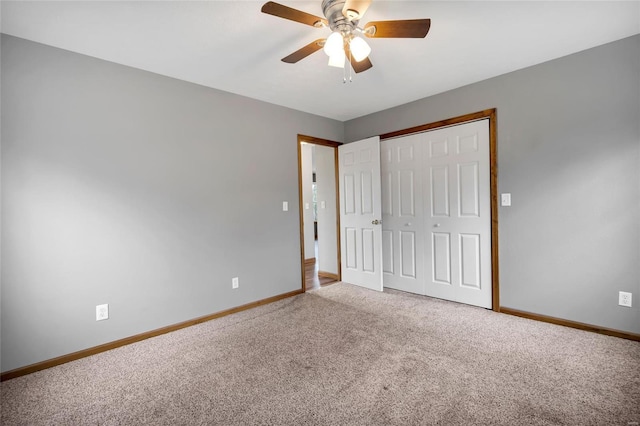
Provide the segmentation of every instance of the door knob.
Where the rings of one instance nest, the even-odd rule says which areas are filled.
[[[440,227],[440,223],[436,223],[435,225],[434,223],[434,227],[437,227],[435,228]]]
[[[382,220],[373,220],[372,223],[374,225],[382,224]]]

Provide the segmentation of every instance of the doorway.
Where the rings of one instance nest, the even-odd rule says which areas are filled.
[[[298,135],[299,198],[302,290],[306,291],[337,282],[341,277],[340,252],[339,207],[337,169],[337,148],[341,143],[304,135]]]

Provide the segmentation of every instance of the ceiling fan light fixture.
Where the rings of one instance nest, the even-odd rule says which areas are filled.
[[[338,54],[341,50],[344,56],[344,51],[343,49],[344,43],[342,34],[339,32],[333,32],[326,40],[323,50],[330,57]]]
[[[350,49],[353,57],[357,63],[367,58],[371,51],[370,47],[365,40],[360,37],[354,37],[350,42]]]
[[[334,67],[340,68],[344,68],[345,66],[345,62],[346,56],[344,50],[341,49],[329,57],[329,60],[328,65]]]

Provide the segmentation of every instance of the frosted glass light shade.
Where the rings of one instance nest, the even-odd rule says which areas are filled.
[[[360,37],[354,37],[350,43],[350,49],[354,59],[359,62],[366,58],[370,54],[371,50],[370,46],[366,42],[365,40]]]
[[[342,35],[340,32],[333,32],[326,40],[323,50],[329,57],[333,56],[339,52],[337,51],[342,51],[344,55],[343,43],[344,43]]]
[[[343,49],[340,49],[334,54],[329,57],[329,61],[328,65],[333,67],[344,68],[345,64],[346,55]]]

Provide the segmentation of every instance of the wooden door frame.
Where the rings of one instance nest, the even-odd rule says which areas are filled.
[[[498,214],[497,164],[497,109],[493,108],[443,120],[409,128],[380,135],[381,141],[394,138],[461,124],[485,119],[489,119],[490,182],[491,238],[492,291],[492,310],[500,313],[499,283]]]
[[[342,143],[300,134],[297,137],[298,161],[298,176],[299,198],[300,245],[301,268],[302,286],[302,291],[306,293],[305,264],[305,252],[304,248],[305,244],[304,237],[304,205],[303,194],[302,171],[302,143],[324,146],[332,148],[334,152],[334,161],[336,208],[336,231],[337,275],[337,281],[341,281],[341,258],[340,235],[340,202],[338,164],[338,148]]]

